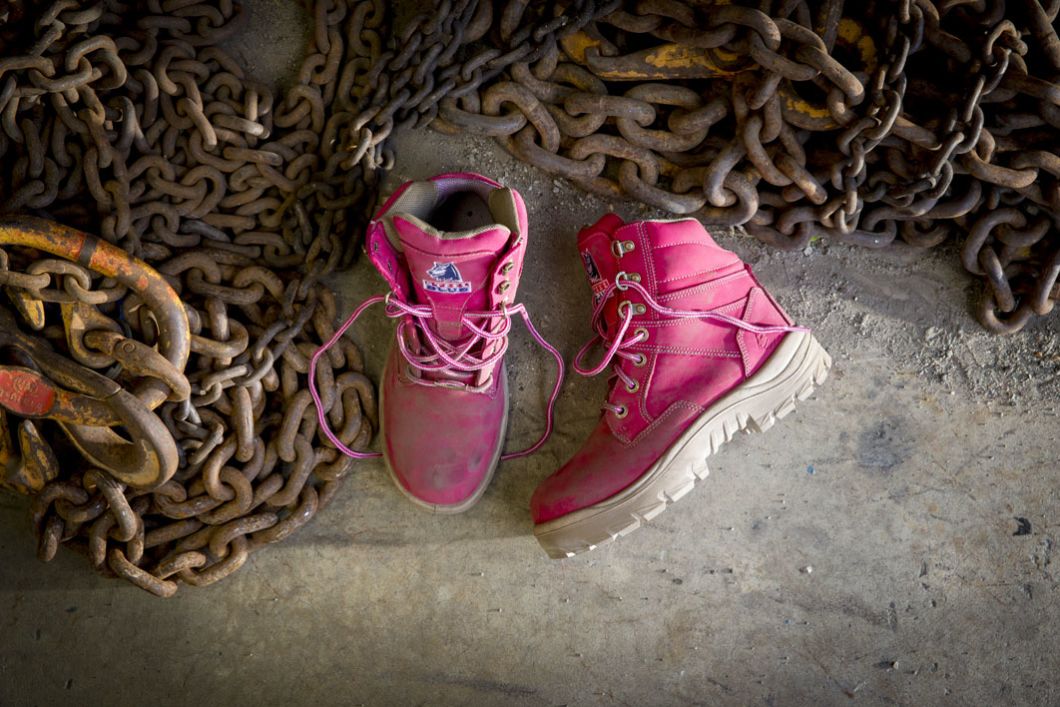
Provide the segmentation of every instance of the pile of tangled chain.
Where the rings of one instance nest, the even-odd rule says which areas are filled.
[[[343,265],[375,195],[377,150],[356,156],[343,147],[369,69],[382,46],[383,3],[373,0],[323,0],[307,4],[314,22],[312,40],[294,85],[279,97],[253,80],[218,45],[238,27],[241,13],[232,2],[61,0],[8,6],[0,32],[0,210],[0,282],[7,299],[0,311],[0,451],[8,468],[2,484],[31,495],[41,559],[50,559],[63,542],[86,551],[93,566],[161,596],[173,595],[180,583],[205,586],[242,567],[251,551],[289,536],[332,498],[350,469],[349,460],[323,441],[305,382],[309,355],[334,333],[335,300],[319,279]],[[318,371],[331,424],[346,445],[368,445],[377,420],[374,394],[358,349],[346,340]],[[97,234],[92,236],[40,216]]]
[[[673,213],[692,215],[709,224],[742,226],[761,241],[780,248],[804,248],[815,236],[875,248],[900,240],[924,248],[959,239],[964,267],[985,282],[977,316],[985,327],[997,333],[1015,333],[1036,315],[1047,315],[1060,294],[1056,279],[1060,270],[1060,44],[1056,29],[1060,0],[735,0],[653,0],[548,2],[452,0],[410,22],[373,70],[384,135],[395,125],[419,124],[496,136],[513,155],[598,194],[630,197]]]
[[[388,35],[387,5],[379,0],[305,0],[314,28],[296,82],[279,96],[252,78],[222,48],[249,11],[228,0],[21,0],[0,8],[0,284],[0,453],[6,468],[0,485],[30,495],[43,560],[64,544],[85,550],[93,566],[161,596],[220,580],[243,565],[252,550],[290,535],[332,498],[351,466],[321,435],[305,382],[308,355],[334,332],[335,302],[320,278],[348,264],[377,194],[379,172],[394,164],[387,140],[396,128],[424,126],[496,137],[514,156],[594,192],[745,229],[773,247],[801,248],[818,236],[874,248],[902,240],[918,248],[959,241],[963,265],[985,282],[978,313],[982,325],[998,333],[1015,333],[1060,298],[1060,42],[1055,31],[1060,0],[549,0],[441,0]],[[356,345],[344,340],[318,370],[327,416],[347,446],[368,446],[377,423],[374,393]]]

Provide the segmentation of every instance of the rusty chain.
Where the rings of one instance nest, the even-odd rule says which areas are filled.
[[[1051,310],[1058,294],[1060,44],[1055,30],[1060,1],[798,0],[749,1],[615,0],[440,0],[385,39],[385,6],[377,0],[321,0],[307,4],[315,29],[295,84],[278,96],[249,77],[221,47],[242,17],[232,0],[58,0],[38,5],[12,1],[0,14],[0,213],[37,213],[95,233],[119,249],[105,266],[68,245],[85,235],[23,217],[5,221],[0,280],[12,312],[3,309],[0,379],[6,485],[33,494],[40,557],[50,558],[63,542],[86,549],[94,566],[160,595],[222,579],[243,564],[252,550],[289,535],[332,497],[350,467],[318,434],[303,383],[308,353],[333,332],[334,302],[319,279],[347,263],[376,191],[377,170],[394,164],[387,140],[396,128],[425,126],[495,136],[514,156],[603,195],[629,197],[669,211],[738,227],[776,247],[801,248],[817,236],[875,248],[900,240],[926,248],[960,236],[962,264],[986,283],[978,318],[994,332],[1012,332]],[[321,372],[329,417],[347,444],[367,445],[376,421],[373,393],[356,347],[345,341]],[[170,292],[151,301],[116,273],[133,265]]]
[[[623,2],[484,2],[442,1],[397,33],[371,73],[376,87],[353,142],[365,149],[397,126],[430,124],[443,131],[463,130],[496,137],[512,155],[607,197],[631,197],[655,207],[721,225],[742,226],[761,241],[781,248],[802,248],[817,236],[869,247],[883,247],[899,239],[922,248],[963,236],[963,265],[986,283],[978,316],[994,332],[1017,332],[1033,315],[1049,313],[1057,297],[1060,149],[1060,41],[1056,35],[1058,0],[993,0],[986,2],[795,0],[738,1],[630,0]]]
[[[0,307],[0,451],[8,469],[3,485],[32,495],[40,558],[50,560],[62,543],[85,550],[93,566],[163,597],[175,593],[179,581],[196,587],[218,581],[241,567],[253,550],[288,537],[331,500],[350,469],[349,460],[323,441],[305,384],[309,355],[334,333],[335,299],[320,280],[350,258],[346,240],[362,226],[375,194],[376,173],[369,165],[351,164],[342,136],[354,119],[368,70],[381,49],[384,6],[377,0],[323,0],[306,4],[314,22],[311,43],[293,86],[278,96],[249,77],[219,45],[236,29],[241,14],[232,2],[60,0],[38,6],[15,4],[0,21],[0,213],[37,213],[100,234],[102,240],[50,221],[19,215],[0,221],[0,282],[11,308]],[[374,393],[357,346],[344,340],[321,368],[328,417],[346,445],[367,446],[377,422]]]

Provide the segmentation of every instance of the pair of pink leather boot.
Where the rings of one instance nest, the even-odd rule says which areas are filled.
[[[612,213],[579,232],[577,245],[592,289],[594,338],[575,356],[574,367],[581,375],[594,375],[611,366],[612,385],[601,420],[578,453],[537,487],[530,504],[537,539],[552,558],[563,558],[585,551],[633,531],[707,476],[706,458],[741,430],[766,430],[825,379],[832,360],[807,329],[795,325],[737,256],[719,247],[696,219],[626,223]],[[403,185],[381,208],[369,226],[366,242],[369,258],[390,286],[390,294],[365,301],[314,358],[313,363],[371,303],[385,302],[387,315],[397,320],[396,340],[388,358],[381,387],[382,455],[399,491],[415,503],[438,513],[466,511],[482,496],[500,460],[532,453],[547,440],[564,370],[562,356],[534,330],[523,306],[515,302],[528,238],[527,209],[518,193],[480,175],[457,172]],[[546,432],[532,448],[506,456],[502,452],[507,420],[508,392],[504,361],[512,319],[517,313],[557,362],[558,374],[548,405]],[[581,362],[594,345],[604,349],[602,360],[590,368]],[[343,452],[361,458],[374,455],[347,449],[329,431],[323,414],[319,422]]]

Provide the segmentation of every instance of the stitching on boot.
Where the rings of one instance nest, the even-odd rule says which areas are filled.
[[[653,261],[650,255],[649,243],[644,220],[637,224],[638,235],[641,242],[640,247],[643,254],[642,258],[647,267],[650,286],[648,291],[656,291],[658,283]]]
[[[660,295],[657,298],[659,302],[666,302],[686,296],[692,295],[718,288],[728,283],[729,279],[745,275],[745,273],[741,272],[727,275],[712,281],[690,288]]]
[[[681,400],[670,405],[660,416],[656,418],[632,440],[619,434],[612,429],[615,435],[624,442],[626,447],[634,447],[641,443],[647,436],[670,417],[678,413],[680,409],[687,409],[701,414],[706,409],[701,406],[690,402]]]
[[[669,354],[698,355],[725,358],[740,358],[740,354],[722,349],[708,349],[704,350],[689,348],[675,347],[660,345],[642,345],[644,346],[631,347],[630,350],[634,351],[649,352],[656,354],[664,353]]]
[[[743,363],[745,377],[750,375],[751,365],[749,361],[748,354],[749,343],[747,340],[747,332],[743,330],[739,330],[736,337],[741,359]],[[757,302],[756,293],[762,289],[754,286],[749,292],[744,310],[744,318],[750,322],[753,317],[755,303]]]

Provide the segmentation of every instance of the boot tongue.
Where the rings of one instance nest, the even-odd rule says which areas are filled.
[[[451,343],[458,343],[472,334],[460,321],[465,312],[491,310],[490,281],[499,253],[503,252],[511,234],[507,227],[496,224],[472,231],[457,233],[441,232],[411,214],[396,214],[391,217],[392,226],[404,253],[417,303],[431,306],[434,317],[428,322],[433,332]]]

